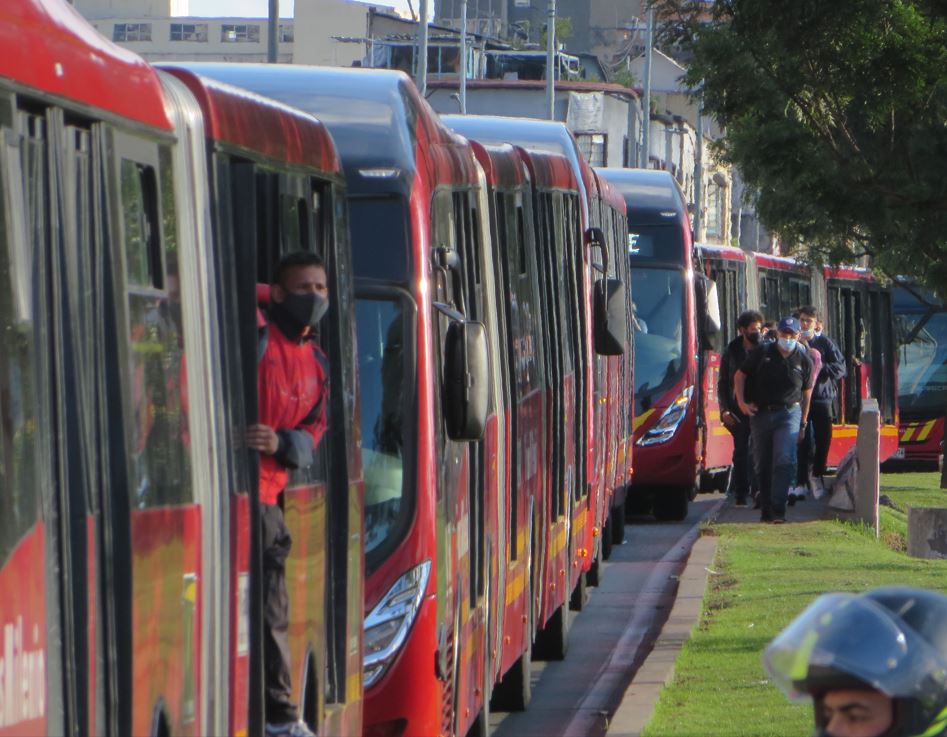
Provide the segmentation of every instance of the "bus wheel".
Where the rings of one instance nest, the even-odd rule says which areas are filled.
[[[688,507],[692,490],[692,487],[671,487],[662,490],[656,494],[654,502],[654,516],[661,521],[682,521],[687,517]]]
[[[597,587],[600,585],[601,563],[604,558],[604,537],[599,546],[599,551],[596,556],[591,565],[589,571],[584,574],[586,586],[591,587]]]
[[[606,520],[606,522],[601,531],[601,556],[602,560],[607,560],[611,557],[613,540],[613,529],[617,521],[618,514],[615,508],[611,508]]]
[[[532,660],[531,645],[529,641],[531,625],[526,633],[526,646],[524,651],[495,687],[491,696],[490,705],[492,709],[503,711],[525,711],[528,707],[531,697],[531,664]],[[525,601],[530,602],[529,595]]]
[[[569,609],[576,611],[581,611],[587,603],[589,599],[588,585],[585,573],[580,571],[577,580],[576,584],[572,592],[568,605]]]
[[[532,657],[538,660],[563,660],[566,655],[571,615],[569,609],[569,601],[562,604],[550,618],[543,629],[538,632],[533,647]]]
[[[613,521],[611,527],[611,537],[613,545],[620,545],[624,543],[626,534],[624,515],[619,507],[612,511]]]

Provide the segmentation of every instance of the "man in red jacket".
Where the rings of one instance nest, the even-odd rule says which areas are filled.
[[[304,468],[312,464],[314,451],[326,429],[327,375],[324,355],[315,343],[315,330],[328,308],[328,284],[324,262],[315,253],[297,252],[284,257],[279,263],[271,289],[269,311],[260,336],[258,378],[259,422],[247,428],[247,447],[260,452],[259,493],[261,504],[263,562],[265,698],[266,737],[309,737],[313,734],[299,717],[297,707],[291,700],[291,674],[288,638],[288,596],[285,579],[285,565],[292,543],[280,503],[280,495],[288,481],[288,469]]]

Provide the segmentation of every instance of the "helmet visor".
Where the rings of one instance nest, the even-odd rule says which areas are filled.
[[[903,622],[890,610],[863,596],[836,593],[820,596],[768,645],[763,657],[765,667],[778,687],[792,700],[805,700],[817,691],[847,687],[858,681],[893,698],[906,697],[924,699],[942,697],[947,681],[947,662],[929,643]]]

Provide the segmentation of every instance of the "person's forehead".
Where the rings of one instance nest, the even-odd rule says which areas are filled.
[[[888,698],[883,693],[870,689],[839,689],[826,692],[823,698],[824,702],[836,708],[842,708],[848,706],[853,706],[870,704],[882,701]]]

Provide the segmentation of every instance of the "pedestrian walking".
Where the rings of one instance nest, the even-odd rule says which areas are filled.
[[[759,347],[751,352],[734,376],[735,394],[740,410],[750,418],[751,438],[756,472],[760,488],[761,522],[784,523],[788,490],[795,473],[796,453],[795,445],[803,439],[812,390],[809,386],[812,373],[812,365],[806,354],[798,345],[799,323],[795,317],[785,317],[777,325],[777,342]]]
[[[320,257],[310,252],[297,252],[285,256],[279,263],[271,290],[270,308],[260,334],[258,376],[259,423],[247,428],[247,446],[260,452],[259,492],[261,511],[263,559],[263,637],[266,737],[314,737],[292,701],[291,668],[288,635],[289,603],[285,577],[285,565],[293,542],[285,523],[280,498],[288,480],[288,470],[307,467],[312,464],[314,450],[326,429],[327,375],[324,356],[314,341],[316,328],[328,307],[327,271]]]
[[[814,445],[810,486],[813,496],[820,497],[824,492],[823,478],[826,472],[827,460],[832,438],[833,424],[833,408],[836,400],[838,382],[847,376],[845,359],[838,347],[827,335],[815,333],[822,324],[818,309],[810,305],[799,308],[800,335],[808,341],[808,345],[819,351],[822,359],[822,366],[815,379],[810,412]]]
[[[717,390],[721,421],[733,437],[734,445],[729,490],[737,507],[746,507],[750,495],[753,476],[751,472],[750,451],[750,419],[740,409],[734,393],[734,375],[744,362],[750,352],[759,345],[763,320],[763,316],[755,310],[748,310],[740,314],[737,319],[738,336],[728,344],[721,358]]]
[[[795,479],[788,492],[787,503],[790,507],[797,501],[804,500],[811,487],[814,449],[814,436],[811,407],[808,421],[805,426],[805,433],[801,442],[797,444],[797,458]],[[809,388],[813,388],[814,382],[821,369],[822,364],[821,353],[811,345],[811,335],[807,338],[805,330],[800,330],[799,346],[806,350],[813,367]],[[820,497],[821,493],[816,491],[813,496]],[[799,318],[798,312],[794,317]]]
[[[774,683],[793,701],[812,701],[817,737],[941,737],[947,734],[947,595],[916,588],[889,587],[862,594],[840,593],[821,595],[767,646],[762,660]]]

